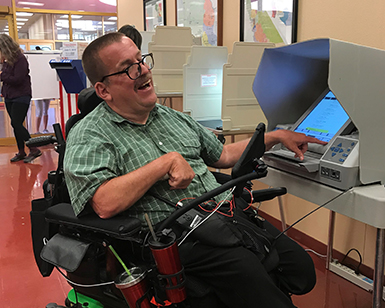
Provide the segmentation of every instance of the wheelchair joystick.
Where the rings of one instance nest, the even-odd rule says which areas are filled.
[[[165,282],[165,290],[169,301],[173,303],[180,303],[186,299],[186,291],[184,286],[185,282],[184,269],[181,264],[175,234],[171,229],[166,229],[161,232],[157,233],[157,239],[155,239],[151,236],[148,242],[160,275],[159,278]]]

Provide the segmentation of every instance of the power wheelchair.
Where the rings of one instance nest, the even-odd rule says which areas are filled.
[[[199,197],[179,208],[163,222],[156,226],[154,233],[143,229],[141,221],[135,218],[119,215],[109,219],[101,219],[94,213],[78,217],[74,215],[66,188],[62,167],[65,150],[65,140],[59,124],[54,124],[55,136],[47,136],[31,138],[26,145],[41,146],[55,143],[55,149],[59,154],[57,170],[50,172],[44,186],[44,198],[32,201],[31,219],[33,246],[36,262],[42,275],[49,276],[55,266],[67,279],[72,288],[65,301],[66,307],[117,308],[152,307],[168,305],[172,307],[227,307],[216,299],[209,287],[202,282],[184,276],[183,270],[169,277],[160,274],[159,265],[152,254],[148,244],[149,238],[164,237],[168,240],[171,227],[177,219],[189,223],[196,212],[191,213],[201,203],[233,187],[235,196],[244,198],[249,203],[266,201],[287,193],[285,188],[274,188],[256,191],[251,191],[251,180],[263,177],[267,174],[267,168],[260,159],[264,151],[264,125],[260,124],[239,161],[233,169],[231,176],[218,173],[213,173],[222,186]],[[125,265],[130,268],[138,268],[144,270],[148,286],[147,290],[134,305],[129,307],[121,291],[115,286],[114,281],[118,275],[125,271]],[[97,106],[101,101],[92,90],[86,89],[80,94],[78,103],[81,113],[73,116],[67,122],[65,130],[67,136],[74,124]],[[185,287],[192,291],[187,299],[172,303],[168,301],[168,290],[178,290]],[[52,303],[46,308],[63,307]],[[59,268],[66,270],[66,276]]]

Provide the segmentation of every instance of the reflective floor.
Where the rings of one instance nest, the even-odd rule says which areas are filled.
[[[46,178],[48,171],[55,169],[57,160],[57,153],[50,146],[42,149],[43,155],[30,164],[19,162],[11,164],[9,160],[16,153],[16,147],[0,147],[0,293],[0,308],[44,308],[48,303],[53,302],[63,305],[66,295],[70,288],[64,279],[55,270],[50,277],[42,278],[35,263],[32,248],[29,212],[31,208],[31,199],[42,198],[42,185]],[[371,294],[329,271],[325,271],[325,262],[324,258],[311,254],[316,265],[317,273],[317,283],[315,289],[307,295],[293,298],[295,305],[300,308],[367,308],[372,307],[371,300]],[[381,307],[385,307],[384,301]]]

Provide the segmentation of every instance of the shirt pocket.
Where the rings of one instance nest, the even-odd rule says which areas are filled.
[[[159,140],[153,140],[155,144],[159,149],[165,153],[173,152],[177,152],[181,154],[185,159],[192,158],[194,159],[200,156],[201,145],[198,138],[194,135],[176,136],[171,135],[167,136],[163,134],[159,134]]]

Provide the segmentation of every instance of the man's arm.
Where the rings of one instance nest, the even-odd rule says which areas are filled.
[[[101,218],[109,218],[129,208],[145,194],[158,180],[163,180],[167,174],[169,184],[172,189],[184,189],[190,184],[195,175],[194,171],[181,155],[176,152],[170,152],[142,167],[125,175],[117,177],[103,183],[96,191],[90,202],[93,209]]]
[[[307,151],[308,147],[308,143],[316,143],[324,145],[328,142],[324,142],[312,137],[309,137],[304,134],[291,131],[287,130],[277,130],[265,134],[265,142],[266,150],[271,149],[275,144],[281,143],[290,150],[295,153],[295,157],[297,157],[302,160],[304,159],[303,154]],[[212,166],[218,168],[232,168],[239,159],[246,147],[250,139],[246,139],[239,142],[234,143],[230,144],[224,146],[220,159]]]

